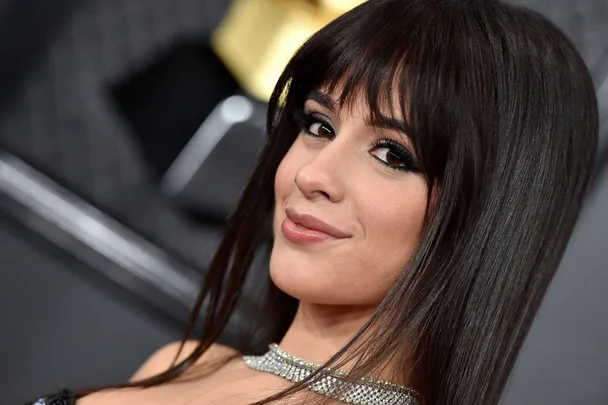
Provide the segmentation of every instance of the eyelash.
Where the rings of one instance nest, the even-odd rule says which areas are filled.
[[[407,149],[395,141],[388,139],[378,139],[373,144],[373,148],[386,148],[389,153],[403,162],[402,166],[393,165],[375,156],[374,157],[378,162],[394,170],[405,172],[419,172],[420,170],[415,159]],[[293,120],[301,132],[303,132],[310,136],[317,138],[322,138],[322,136],[310,132],[310,126],[316,123],[324,127],[330,132],[336,134],[331,124],[322,115],[313,113],[307,113],[300,109],[295,109],[292,115]]]

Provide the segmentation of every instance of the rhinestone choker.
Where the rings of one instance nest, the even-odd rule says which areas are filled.
[[[344,380],[345,372],[331,369],[326,372],[315,382],[309,384],[307,388],[317,393],[327,397],[333,398],[345,403],[357,405],[417,405],[416,394],[414,390],[389,382],[369,378],[365,378],[356,383],[349,383]],[[260,356],[243,356],[246,365],[252,369],[259,371],[271,373],[292,382],[299,382],[308,377],[311,373],[320,368],[320,365],[313,363],[291,355],[283,350],[276,344],[271,344],[267,353]]]

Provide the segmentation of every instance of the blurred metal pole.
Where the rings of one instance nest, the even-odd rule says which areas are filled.
[[[111,280],[180,323],[186,322],[191,307],[197,295],[200,276],[196,271],[185,266],[120,223],[61,187],[17,158],[0,150],[0,210],[5,211],[12,217]]]

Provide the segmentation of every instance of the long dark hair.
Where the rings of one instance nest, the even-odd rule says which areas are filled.
[[[490,0],[372,0],[341,16],[313,36],[297,51],[280,78],[269,104],[267,145],[234,213],[229,217],[226,232],[206,274],[184,341],[191,336],[204,304],[205,312],[198,346],[190,356],[167,371],[142,382],[125,385],[147,387],[168,382],[183,373],[218,339],[235,309],[256,252],[266,243],[264,233],[273,209],[273,181],[278,166],[299,132],[290,115],[301,106],[311,90],[323,88],[340,91],[342,106],[360,95],[366,98],[373,119],[396,91],[399,95],[399,119],[404,117],[430,191],[422,243],[368,323],[328,364],[339,366],[349,359],[357,359],[352,378],[375,373],[387,358],[413,366],[408,384],[420,392],[425,404],[497,404],[528,328],[567,245],[595,166],[599,114],[594,89],[587,67],[569,40],[550,22],[535,12]],[[267,342],[280,341],[294,316],[297,302],[268,282],[269,297],[258,321]],[[303,383],[258,403],[268,403],[303,388]],[[253,335],[236,348],[245,353],[253,351]]]

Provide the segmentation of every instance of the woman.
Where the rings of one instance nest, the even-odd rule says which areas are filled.
[[[288,64],[270,100],[268,119],[269,140],[211,264],[185,336],[189,337],[204,301],[206,308],[202,337],[167,346],[151,357],[127,385],[99,391],[63,392],[65,402],[81,405],[228,404],[294,403],[429,404],[497,404],[528,328],[567,244],[594,168],[599,117],[592,82],[582,59],[562,33],[537,13],[489,0],[373,0],[340,17],[307,41]],[[267,307],[255,315],[258,333],[247,335],[240,347],[232,349],[214,344],[237,304],[255,254],[264,245],[264,228],[271,223],[274,235],[269,270]],[[248,356],[259,343],[279,342],[262,356]]]

